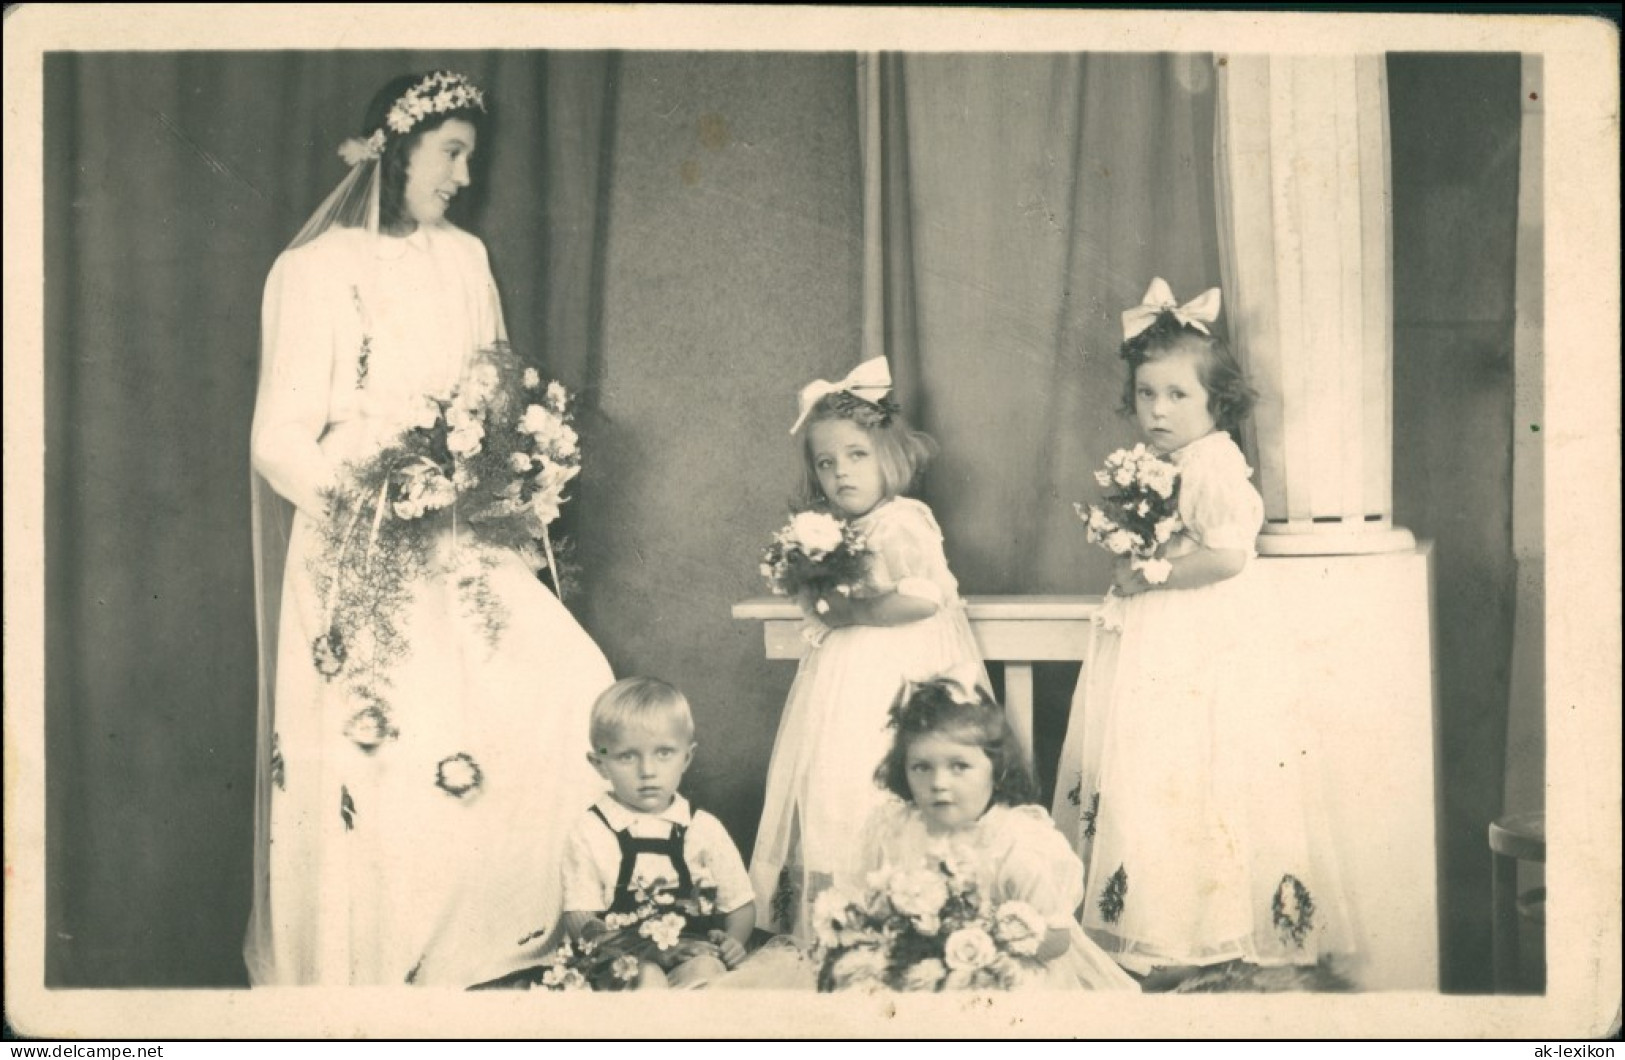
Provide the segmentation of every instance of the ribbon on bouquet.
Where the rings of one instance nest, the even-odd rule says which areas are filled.
[[[1117,593],[1116,588],[1112,586],[1105,595],[1100,607],[1093,616],[1093,622],[1097,629],[1109,632],[1119,632],[1123,631],[1126,598]]]

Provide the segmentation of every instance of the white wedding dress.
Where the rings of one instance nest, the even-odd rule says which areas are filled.
[[[285,540],[273,540],[275,519],[257,518],[262,552],[287,552],[280,588],[262,585],[261,766],[254,911],[244,952],[254,984],[476,984],[537,961],[560,914],[558,863],[565,830],[604,787],[585,762],[590,704],[613,677],[600,649],[517,552],[483,550],[487,592],[475,612],[458,585],[459,567],[476,547],[468,535],[442,537],[429,570],[413,580],[400,625],[408,650],[373,673],[322,675],[312,647],[328,622],[321,554],[322,489],[340,480],[344,464],[375,453],[395,436],[407,406],[422,394],[449,394],[477,349],[505,335],[483,244],[448,224],[398,238],[338,227],[280,257],[267,282],[264,310],[264,370],[254,426],[254,468],[295,511]],[[493,638],[485,620],[494,613],[502,627]],[[344,563],[366,562],[360,547]]]

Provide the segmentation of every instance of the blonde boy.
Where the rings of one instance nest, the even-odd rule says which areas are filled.
[[[696,896],[701,888],[715,887],[716,918],[697,937],[691,932],[641,967],[638,988],[702,986],[742,963],[755,919],[752,887],[742,859],[721,823],[711,814],[693,808],[677,790],[695,752],[693,717],[686,697],[670,684],[651,678],[628,678],[614,684],[599,697],[591,711],[589,762],[612,787],[578,821],[567,842],[563,873],[564,926],[574,940],[607,931],[606,915],[632,913],[640,904],[638,892],[665,891],[682,900]]]

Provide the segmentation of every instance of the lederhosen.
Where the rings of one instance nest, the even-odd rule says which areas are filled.
[[[694,898],[693,878],[683,853],[688,827],[672,822],[670,834],[664,838],[646,838],[633,836],[629,830],[616,831],[596,805],[589,809],[616,838],[620,849],[620,862],[612,904],[605,913],[633,913],[640,907],[632,884],[639,853],[662,855],[668,859],[678,876],[676,888],[671,891],[678,900]],[[551,965],[544,963],[471,988],[475,990],[500,989],[529,989],[541,983]],[[723,928],[723,918],[717,914],[701,917],[683,913],[687,922],[682,935],[705,938],[710,931]]]
[[[616,830],[596,805],[589,809],[616,838],[620,851],[620,863],[612,903],[606,913],[631,913],[636,911],[640,904],[634,891],[633,878],[639,854],[663,855],[670,863],[678,876],[673,894],[681,901],[695,897],[693,879],[684,854],[687,827],[673,822],[666,838],[650,838],[634,836],[629,830]],[[713,914],[705,917],[688,916],[684,934],[704,937],[709,931],[720,928],[721,917]]]

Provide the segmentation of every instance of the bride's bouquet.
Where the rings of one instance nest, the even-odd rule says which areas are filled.
[[[1178,511],[1179,469],[1174,463],[1141,443],[1132,449],[1119,449],[1108,456],[1103,468],[1095,472],[1096,483],[1109,491],[1101,504],[1073,506],[1087,526],[1088,540],[1117,556],[1126,556],[1149,584],[1163,584],[1171,572],[1171,565],[1164,555],[1169,540],[1184,527]],[[1108,593],[1108,610],[1118,598],[1115,591]],[[1110,613],[1103,617],[1108,626],[1113,624]]]
[[[1035,957],[1049,928],[1043,916],[1032,905],[1016,900],[994,903],[976,885],[944,858],[914,870],[872,873],[862,895],[836,888],[825,892],[815,901],[813,917],[821,958],[819,991],[886,988],[899,991],[938,991],[960,989],[1012,990],[1035,980],[1043,967]]]
[[[759,569],[771,591],[777,595],[795,596],[805,591],[816,597],[815,611],[826,612],[829,606],[824,598],[833,593],[849,596],[863,581],[870,551],[863,535],[856,527],[824,512],[808,511],[794,515],[786,526],[777,532],[765,551]]]
[[[349,669],[365,699],[379,697],[363,675],[407,650],[399,618],[411,599],[412,581],[437,559],[437,549],[448,542],[462,601],[483,623],[490,640],[499,636],[506,617],[485,580],[491,549],[515,549],[558,579],[548,527],[558,517],[568,483],[579,473],[581,458],[578,435],[570,425],[569,395],[558,382],[544,383],[534,368],[525,367],[506,343],[481,348],[456,388],[448,395],[425,395],[409,404],[392,441],[369,459],[345,468],[340,484],[327,495],[330,512],[313,569],[328,612],[325,628],[312,646],[316,666],[329,679]]]

